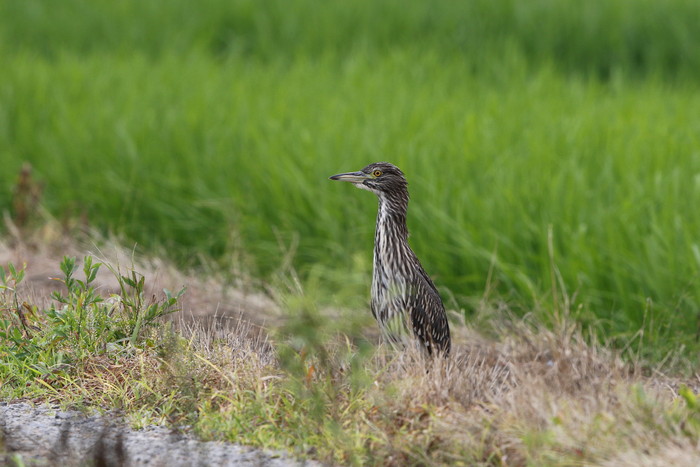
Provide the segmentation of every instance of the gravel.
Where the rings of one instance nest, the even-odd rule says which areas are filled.
[[[12,403],[0,402],[0,464],[11,464],[14,455],[26,465],[60,465],[64,467],[78,465],[123,466],[265,466],[283,467],[308,465],[319,466],[319,463],[299,461],[284,453],[258,450],[230,443],[218,442],[202,442],[190,435],[177,432],[162,426],[150,426],[141,430],[134,430],[124,425],[118,417],[100,416],[86,416],[76,411],[61,411],[55,406],[46,405],[35,407],[27,403]]]

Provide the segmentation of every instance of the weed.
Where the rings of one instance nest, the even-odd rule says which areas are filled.
[[[65,257],[59,266],[65,277],[59,280],[67,287],[65,293],[54,292],[51,297],[58,303],[43,311],[25,302],[20,303],[17,290],[25,274],[24,268],[18,269],[10,262],[6,271],[0,267],[0,288],[3,294],[11,294],[11,300],[3,300],[0,317],[0,354],[3,358],[0,375],[5,383],[3,389],[10,391],[32,381],[36,383],[33,387],[50,386],[49,382],[58,382],[67,376],[65,372],[87,358],[113,353],[117,354],[149,343],[144,341],[145,329],[154,326],[159,318],[176,311],[177,300],[184,292],[184,288],[174,295],[166,291],[164,300],[146,300],[143,277],[132,271],[131,275],[125,276],[113,270],[120,285],[120,293],[106,299],[100,295],[93,284],[102,263],[95,263],[91,256],[86,256],[83,261],[84,280],[75,277],[78,267],[75,258]]]

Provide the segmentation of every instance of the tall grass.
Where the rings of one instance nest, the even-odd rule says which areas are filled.
[[[266,278],[281,265],[280,254],[292,250],[295,265],[306,279],[330,292],[353,290],[360,301],[367,293],[365,278],[369,275],[375,201],[370,195],[327,181],[326,176],[380,160],[393,161],[407,173],[413,198],[408,215],[413,245],[437,283],[468,311],[484,292],[489,268],[494,270],[493,294],[523,311],[552,311],[553,277],[575,294],[580,318],[605,328],[611,337],[630,338],[641,326],[659,349],[694,343],[699,311],[700,223],[695,208],[700,200],[700,100],[693,78],[700,76],[698,7],[691,1],[651,2],[472,2],[329,2],[321,8],[314,2],[208,2],[194,9],[189,2],[65,2],[60,11],[41,1],[5,2],[0,15],[3,67],[0,77],[0,153],[2,157],[0,207],[10,206],[11,186],[23,160],[31,162],[46,185],[44,204],[60,215],[86,213],[91,223],[122,234],[148,248],[162,246],[183,263],[202,253],[226,261],[233,250],[244,251],[252,273]]]

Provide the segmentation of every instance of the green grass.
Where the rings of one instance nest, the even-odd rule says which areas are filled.
[[[184,265],[208,255],[228,267],[233,256],[256,277],[268,280],[283,266],[282,254],[290,253],[305,282],[326,291],[323,301],[356,307],[367,299],[375,202],[372,196],[326,180],[329,175],[380,160],[395,162],[408,174],[413,200],[408,212],[412,243],[427,269],[455,306],[471,311],[484,292],[490,267],[494,271],[491,293],[522,312],[552,313],[553,276],[574,296],[577,316],[624,343],[642,327],[657,359],[680,344],[694,348],[700,305],[700,223],[695,208],[700,200],[700,121],[697,79],[700,75],[699,9],[694,1],[528,2],[493,1],[420,3],[386,2],[330,2],[320,9],[315,2],[208,2],[195,10],[186,2],[66,2],[58,13],[41,1],[5,2],[0,17],[3,69],[0,75],[0,153],[2,157],[0,208],[8,209],[15,177],[24,161],[30,161],[46,187],[42,203],[58,217],[86,215],[91,225],[116,232],[150,250],[162,248]]]

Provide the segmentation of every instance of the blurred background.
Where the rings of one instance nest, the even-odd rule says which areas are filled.
[[[672,348],[697,356],[700,302],[700,4],[694,0],[529,0],[410,1],[404,0],[212,0],[197,2],[182,0],[6,0],[0,3],[0,208],[21,229],[40,223],[40,208],[66,223],[75,221],[138,246],[142,253],[164,255],[184,268],[211,265],[266,281],[293,268],[324,305],[363,308],[368,302],[376,198],[327,179],[330,174],[358,170],[370,162],[387,160],[401,167],[408,177],[412,198],[408,219],[412,245],[451,308],[468,320],[484,300],[506,304],[512,310],[551,319],[570,302],[569,313],[613,343],[645,342],[644,352],[660,360]]]

